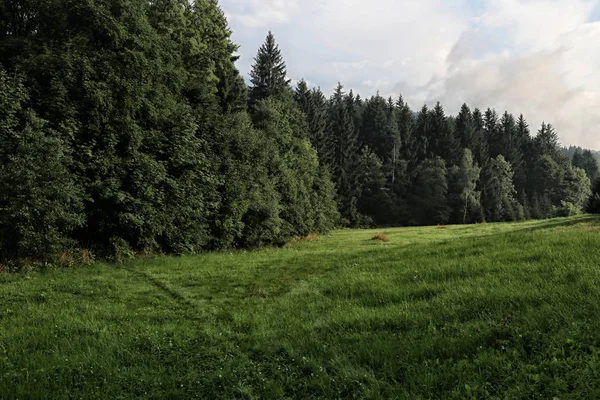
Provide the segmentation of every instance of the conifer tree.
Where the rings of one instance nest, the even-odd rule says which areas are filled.
[[[320,161],[325,164],[331,162],[330,154],[330,150],[327,144],[327,139],[325,134],[327,126],[327,103],[325,97],[319,88],[309,89],[305,80],[300,80],[294,93],[294,97],[299,108],[305,113],[308,125],[308,136],[313,146],[317,151]]]
[[[467,104],[463,104],[458,115],[456,119],[456,132],[458,137],[460,141],[460,149],[473,149],[475,130],[473,115],[470,109]]]
[[[546,124],[544,121],[537,135],[534,140],[535,147],[539,156],[548,155],[554,158],[559,157],[559,141],[558,136],[551,124]]]
[[[489,159],[489,148],[485,134],[485,125],[483,115],[477,107],[473,112],[473,125],[474,127],[472,143],[472,148],[473,156],[475,161],[479,166],[483,168],[488,163]]]
[[[502,133],[498,121],[498,117],[496,111],[489,108],[485,112],[483,116],[483,122],[484,136],[487,142],[489,154],[489,158],[495,158],[500,155],[503,149],[502,144]]]
[[[600,172],[599,168],[598,163],[594,157],[590,150],[582,150],[577,149],[574,154],[572,160],[573,166],[579,168],[583,169],[586,173],[591,182],[595,182]]]
[[[270,30],[264,42],[260,47],[254,60],[250,74],[250,81],[252,85],[249,92],[249,100],[252,105],[263,99],[270,97],[283,98],[288,94],[290,81],[287,77],[287,68],[282,56],[281,51],[275,40],[273,33]]]
[[[526,193],[529,193],[528,182],[533,163],[531,145],[531,139],[529,127],[523,115],[521,114],[518,119],[515,131],[515,145],[518,146],[520,152],[521,162],[519,170],[516,170],[514,180],[516,190],[520,193],[523,200],[521,204],[525,207],[525,201],[527,201],[527,197]]]
[[[431,114],[427,106],[423,105],[417,116],[415,124],[416,148],[416,159],[420,161],[424,160],[431,155],[429,151],[432,145],[430,136],[432,135],[431,118]]]
[[[415,172],[415,176],[411,190],[412,223],[420,225],[427,225],[444,224],[448,222],[450,217],[451,211],[448,200],[448,190],[447,171],[444,160],[439,157],[432,159],[427,159],[420,163]]]
[[[414,130],[414,116],[412,111],[401,95],[396,102],[396,124],[399,131],[400,141],[402,145],[400,151],[400,158],[410,164],[415,162],[417,158],[417,139]]]
[[[500,123],[500,137],[499,142],[501,147],[500,152],[511,165],[514,175],[513,179],[515,184],[515,189],[520,193],[524,188],[526,180],[526,172],[522,150],[523,146],[521,142],[523,138],[516,121],[513,116],[507,112],[505,112],[502,117]]]
[[[446,116],[442,105],[438,102],[431,113],[431,132],[429,140],[429,152],[430,156],[438,156],[445,160],[450,165],[455,165],[460,160],[460,143],[454,132],[453,125]]]
[[[360,189],[357,206],[361,216],[361,220],[360,225],[368,225],[370,219],[379,225],[392,223],[395,216],[393,211],[394,207],[392,201],[387,192],[384,188],[386,184],[386,178],[383,172],[383,164],[376,154],[367,147],[362,148],[358,161],[358,168],[359,172],[357,182]]]
[[[369,147],[383,163],[384,172],[389,186],[392,190],[395,184],[400,151],[402,145],[400,136],[397,125],[394,106],[378,95],[366,101],[362,115],[362,125],[360,128],[360,136],[361,145]]]
[[[329,102],[329,124],[327,130],[328,141],[332,149],[332,154],[330,166],[338,195],[338,208],[346,224],[355,224],[359,217],[356,203],[358,198],[357,170],[356,169],[359,145],[352,115],[353,100],[349,101],[343,90],[343,86],[339,83]]]

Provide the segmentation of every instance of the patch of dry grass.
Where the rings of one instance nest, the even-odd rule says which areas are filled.
[[[370,240],[376,240],[380,241],[387,242],[389,241],[389,237],[386,235],[382,233],[376,235]]]

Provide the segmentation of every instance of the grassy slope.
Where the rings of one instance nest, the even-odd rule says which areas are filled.
[[[0,398],[286,398],[546,398],[600,398],[600,218],[584,217],[528,223],[384,230],[391,240],[385,243],[368,240],[378,231],[337,231],[328,237],[292,244],[285,248],[249,253],[221,253],[191,257],[142,260],[121,266],[98,265],[84,268],[13,275],[0,274]]]

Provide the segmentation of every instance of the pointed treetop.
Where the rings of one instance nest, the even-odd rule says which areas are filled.
[[[341,98],[345,95],[344,88],[344,87],[339,81],[334,91],[333,97],[336,98]]]
[[[542,155],[554,155],[558,153],[558,149],[560,145],[558,136],[554,128],[551,124],[546,124],[544,121],[535,139],[537,145],[539,150]]]
[[[461,107],[460,113],[471,113],[469,106],[465,103],[463,103],[463,105]]]
[[[305,79],[303,78],[297,83],[296,88],[296,92],[300,92],[300,93],[309,91],[308,85]]]
[[[287,79],[287,68],[282,56],[281,51],[276,43],[273,33],[270,30],[264,42],[259,49],[254,59],[254,63],[250,75],[250,79],[252,86],[250,89],[250,101],[253,103],[269,97],[274,97],[278,98],[285,94],[289,89],[290,80]]]
[[[399,108],[403,108],[405,106],[405,102],[403,97],[402,94],[400,94],[396,102],[396,106]]]
[[[517,123],[519,131],[523,132],[527,132],[528,135],[529,133],[529,126],[526,120],[523,115],[524,114],[520,114]]]

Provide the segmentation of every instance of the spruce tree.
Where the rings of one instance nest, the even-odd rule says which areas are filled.
[[[431,159],[427,159],[420,163],[415,172],[411,194],[410,204],[412,209],[412,223],[419,225],[427,225],[444,224],[448,222],[450,217],[451,211],[448,199],[448,189],[447,170],[444,160],[439,157]]]
[[[438,102],[431,112],[431,130],[429,140],[429,156],[438,156],[445,160],[450,165],[455,165],[460,160],[460,143],[454,132],[453,125],[446,116],[442,105]]]
[[[395,184],[400,151],[402,145],[396,119],[394,106],[380,96],[376,96],[366,101],[362,115],[362,123],[359,136],[362,147],[367,146],[372,150],[383,163],[384,172],[389,186],[392,190]]]
[[[358,186],[356,169],[359,145],[352,115],[354,105],[345,94],[342,85],[339,83],[329,102],[329,124],[327,130],[328,143],[330,143],[332,156],[330,165],[338,196],[338,208],[346,224],[353,224],[357,222],[359,217],[356,204],[360,188]]]
[[[531,147],[531,139],[529,127],[522,113],[518,118],[515,133],[515,145],[519,146],[519,148],[521,159],[521,165],[519,169],[515,171],[514,181],[516,190],[520,193],[529,193],[529,176],[534,162]],[[527,201],[527,196],[523,195],[523,201]],[[525,203],[521,203],[525,206]]]
[[[524,187],[526,183],[526,170],[522,150],[523,146],[521,142],[523,138],[517,123],[512,115],[505,111],[500,122],[500,138],[501,148],[500,152],[511,165],[513,167],[515,188],[519,193],[524,190]]]
[[[461,149],[473,149],[475,129],[473,118],[471,111],[467,104],[463,104],[458,115],[456,119],[456,132],[458,137],[460,141],[460,145]]]
[[[489,159],[489,148],[487,140],[485,136],[485,125],[483,115],[477,107],[473,112],[473,123],[474,127],[472,143],[472,148],[473,156],[475,161],[479,166],[483,168],[488,163]]]
[[[251,104],[254,105],[259,101],[268,97],[283,98],[288,94],[290,81],[287,77],[287,69],[279,47],[276,43],[273,33],[270,30],[264,42],[260,47],[254,60],[250,74],[250,81],[252,85],[249,92],[249,99]]]
[[[414,116],[412,111],[401,95],[396,102],[396,124],[399,131],[400,141],[402,144],[400,151],[400,158],[412,164],[417,158],[417,140],[414,129]]]
[[[537,153],[539,156],[548,155],[554,158],[557,158],[559,154],[559,142],[558,135],[551,124],[547,124],[543,122],[541,127],[536,136],[534,142]]]
[[[415,157],[418,161],[424,161],[429,155],[430,157],[429,149],[432,145],[430,136],[432,131],[431,124],[431,119],[430,112],[427,106],[423,105],[416,118],[415,125],[416,146]]]
[[[309,89],[305,80],[301,80],[298,84],[294,92],[294,97],[298,106],[305,114],[308,126],[308,136],[313,146],[317,151],[320,161],[326,165],[330,161],[330,150],[328,146],[325,133],[327,126],[327,103],[325,97],[319,88]]]
[[[502,153],[503,148],[502,143],[502,133],[500,127],[498,123],[498,117],[496,111],[489,108],[484,112],[483,118],[483,122],[484,136],[487,142],[489,154],[489,158],[495,158]]]
[[[358,177],[357,181],[360,188],[360,193],[358,199],[357,206],[361,216],[359,225],[368,225],[371,219],[376,225],[391,225],[395,215],[393,211],[393,204],[388,191],[385,190],[386,178],[383,169],[383,164],[376,154],[365,146],[362,150],[358,160]],[[368,215],[368,218],[363,217]]]
[[[597,162],[590,150],[581,150],[577,149],[574,154],[572,158],[572,162],[573,166],[579,168],[583,169],[586,173],[591,182],[595,182],[598,177],[600,170]]]

